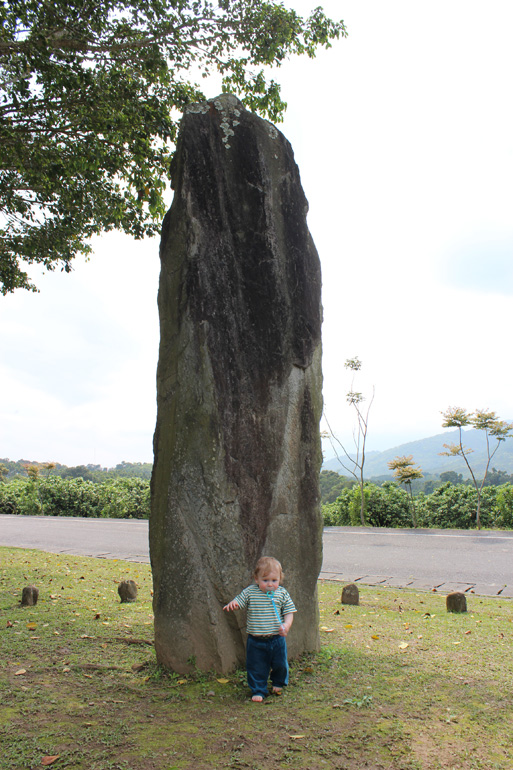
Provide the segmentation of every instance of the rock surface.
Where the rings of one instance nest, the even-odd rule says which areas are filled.
[[[195,663],[200,669],[226,672],[244,662],[245,618],[242,612],[223,613],[222,607],[250,582],[253,568],[260,555],[271,555],[282,561],[286,586],[299,610],[287,641],[291,657],[318,647],[317,579],[322,561],[322,524],[319,499],[321,388],[321,281],[319,259],[306,224],[307,205],[289,141],[271,124],[247,111],[234,96],[224,95],[205,103],[188,106],[184,114],[172,169],[174,201],[163,223],[159,299],[161,334],[157,380],[158,415],[154,441],[150,551],[154,583],[155,642],[159,663],[184,673]]]
[[[466,597],[464,593],[460,592],[452,592],[447,595],[446,600],[446,608],[448,612],[461,613],[467,612],[467,606]]]
[[[118,585],[118,593],[120,597],[120,601],[123,603],[136,601],[138,592],[137,586],[135,582],[136,581],[130,580],[121,581]]]
[[[342,604],[359,606],[359,600],[359,590],[357,586],[353,583],[347,585],[343,587],[341,598],[341,602]]]
[[[33,585],[28,585],[30,586],[25,586],[22,590],[21,606],[35,606],[37,603],[39,595],[39,589]]]

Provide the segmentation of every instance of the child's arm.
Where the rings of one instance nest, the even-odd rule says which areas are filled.
[[[288,613],[284,615],[283,622],[280,627],[279,635],[286,637],[289,631],[292,624],[294,617],[294,613]]]
[[[227,611],[231,611],[235,610],[240,609],[238,602],[234,599],[228,604],[223,607],[223,610]]]

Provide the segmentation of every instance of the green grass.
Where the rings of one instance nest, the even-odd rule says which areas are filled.
[[[59,757],[50,767],[83,770],[202,770],[208,768],[293,768],[353,770],[510,770],[513,766],[513,655],[513,605],[510,600],[468,596],[468,614],[446,614],[444,595],[362,587],[360,607],[341,606],[339,583],[320,583],[322,651],[292,663],[290,685],[282,698],[269,698],[265,705],[251,704],[243,670],[232,673],[226,683],[206,673],[187,678],[165,672],[157,666],[152,645],[151,573],[148,565],[0,548],[0,770],[30,770],[42,767],[43,757]],[[136,603],[120,604],[116,588],[119,580],[134,578],[140,591]],[[21,589],[31,582],[40,589],[37,607],[20,608]]]

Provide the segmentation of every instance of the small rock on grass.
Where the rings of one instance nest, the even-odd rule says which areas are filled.
[[[39,591],[37,587],[33,585],[30,585],[23,588],[22,593],[21,606],[35,606],[37,603],[39,595]]]
[[[127,580],[119,583],[118,588],[118,593],[120,597],[122,603],[127,602],[134,602],[137,598],[137,588],[136,583],[132,580]]]
[[[446,600],[446,608],[448,612],[452,612],[459,613],[467,612],[467,608],[466,597],[464,593],[458,592],[452,592],[447,595]]]
[[[359,605],[359,591],[357,586],[353,583],[347,585],[343,588],[341,600],[342,604],[351,605]]]

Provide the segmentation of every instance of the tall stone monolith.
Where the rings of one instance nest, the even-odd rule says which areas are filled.
[[[154,440],[150,548],[154,585],[155,643],[158,662],[182,673],[192,666],[226,672],[244,661],[244,613],[223,613],[222,607],[250,582],[254,564],[261,555],[273,555],[283,563],[286,585],[299,609],[287,641],[291,657],[319,646],[316,583],[322,560],[322,531],[318,484],[321,459],[319,429],[321,410],[321,281],[319,259],[306,223],[307,205],[290,144],[274,126],[246,110],[234,96],[224,95],[205,103],[190,105],[184,114],[172,169],[174,200],[163,224],[159,297],[161,336],[157,381],[158,416]]]

